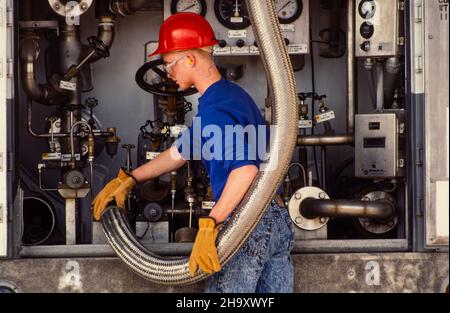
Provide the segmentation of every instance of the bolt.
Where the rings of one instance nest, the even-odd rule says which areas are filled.
[[[295,218],[295,223],[297,224],[301,224],[303,219],[299,216]]]
[[[326,194],[324,192],[320,192],[319,194],[319,198],[321,199],[325,199],[326,198]]]
[[[388,224],[389,227],[393,227],[394,226],[394,222],[392,221],[391,220]]]
[[[370,227],[371,223],[369,221],[365,221],[367,222],[364,222],[364,226],[366,227]]]
[[[363,198],[362,201],[370,201],[369,196],[368,198],[367,196]]]
[[[321,222],[322,224],[326,222],[326,218],[324,217],[322,217],[318,220],[320,220],[320,224]]]
[[[80,3],[80,7],[82,10],[86,10],[88,6],[86,2],[82,2]]]
[[[434,38],[433,35],[429,35],[428,37],[429,39],[433,39]]]
[[[81,181],[80,178],[81,177],[76,176],[74,178],[73,176],[72,182],[77,184],[78,183]]]
[[[302,197],[301,193],[297,193],[299,192],[295,193],[295,199],[299,200],[299,199],[303,198]]]
[[[58,2],[54,4],[54,8],[55,10],[59,10],[60,9],[60,5]]]

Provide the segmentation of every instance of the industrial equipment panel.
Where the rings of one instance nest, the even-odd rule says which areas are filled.
[[[234,56],[251,55],[259,55],[259,50],[256,43],[246,5],[245,0],[200,0],[173,0],[164,2],[164,17],[165,19],[174,13],[183,12],[191,12],[201,14],[209,21],[212,26],[217,38],[221,42],[214,49],[214,55]],[[291,1],[279,0],[275,0],[275,6],[277,11],[284,40],[288,48],[289,54],[309,54],[309,0],[297,0]]]
[[[361,0],[355,2],[356,21],[355,32],[355,55],[358,57],[385,57],[397,55],[399,42],[399,0]]]

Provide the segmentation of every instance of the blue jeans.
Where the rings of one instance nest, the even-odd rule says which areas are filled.
[[[221,271],[209,276],[205,281],[205,292],[212,293],[293,293],[293,279],[294,273],[292,260],[290,254],[294,241],[294,227],[287,209],[279,206],[273,200],[265,214],[247,240],[244,244],[226,264],[222,267]]]

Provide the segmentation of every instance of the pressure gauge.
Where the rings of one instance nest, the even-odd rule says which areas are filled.
[[[369,19],[373,17],[375,13],[376,9],[375,2],[370,0],[364,0],[360,2],[359,7],[359,14],[365,19]]]
[[[275,0],[275,6],[278,17],[281,24],[287,24],[292,23],[299,18],[302,13],[303,9],[303,4],[302,0]]]
[[[205,17],[207,9],[207,5],[205,0],[172,0],[171,5],[171,13],[173,14],[181,12],[189,12],[199,14]]]
[[[246,5],[245,0],[215,0],[215,13],[218,20],[221,24],[230,29],[234,30],[238,30],[247,28],[251,24]]]

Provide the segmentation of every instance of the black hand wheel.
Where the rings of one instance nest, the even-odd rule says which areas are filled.
[[[140,69],[136,72],[135,79],[139,87],[148,92],[156,95],[169,97],[170,96],[180,97],[192,95],[198,92],[196,88],[192,87],[188,89],[184,90],[178,90],[178,85],[171,79],[167,75],[162,69],[158,67],[164,63],[163,59],[158,59],[144,64]],[[159,76],[164,80],[159,83],[154,84],[150,84],[145,81],[144,78],[146,74],[150,70],[152,70]]]

